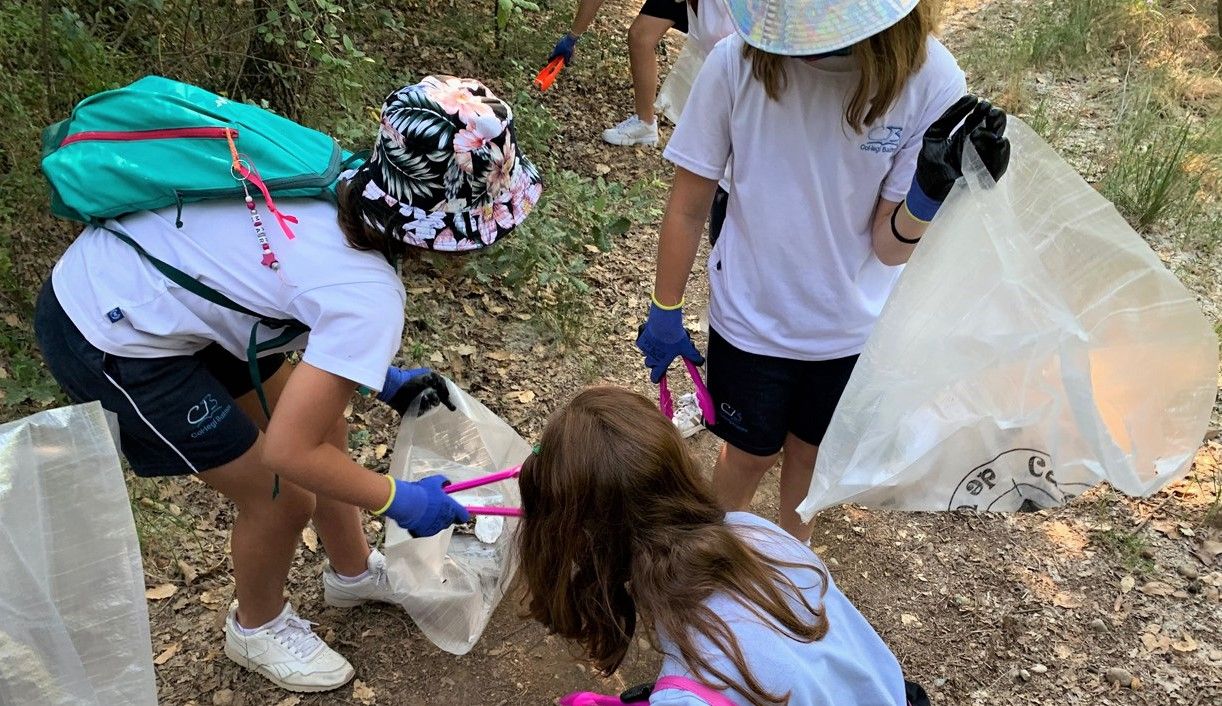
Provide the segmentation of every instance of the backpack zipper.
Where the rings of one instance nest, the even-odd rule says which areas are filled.
[[[176,128],[128,131],[86,131],[69,135],[62,140],[59,147],[64,147],[76,142],[93,141],[135,141],[157,139],[191,138],[212,139],[225,139],[230,132],[236,140],[238,133],[237,129],[226,127],[188,127],[184,128]]]

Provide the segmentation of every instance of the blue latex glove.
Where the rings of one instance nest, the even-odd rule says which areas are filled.
[[[581,37],[572,35],[571,33],[567,33],[559,40],[558,40],[548,58],[549,63],[558,56],[563,58],[566,65],[572,65],[575,46]]]
[[[390,366],[382,388],[376,398],[386,403],[403,415],[417,397],[422,397],[419,412],[421,414],[442,403],[453,412],[455,408],[450,399],[448,387],[442,377],[428,368],[417,368],[409,369]]]
[[[465,523],[471,519],[468,511],[444,492],[443,488],[449,481],[441,475],[433,475],[414,482],[394,480],[395,493],[388,508],[381,514],[391,519],[415,537],[426,537],[435,535],[455,523]]]
[[[664,309],[655,303],[651,304],[646,322],[640,327],[636,344],[645,356],[645,364],[651,371],[650,377],[653,384],[658,384],[675,358],[681,356],[698,365],[703,365],[704,358],[695,347],[683,325],[682,308],[678,307],[671,309]]]

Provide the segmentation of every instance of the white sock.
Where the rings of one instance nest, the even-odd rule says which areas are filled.
[[[250,636],[262,630],[271,628],[277,625],[281,621],[281,616],[277,616],[277,617],[265,624],[254,628],[247,628],[238,623],[236,619],[233,621],[239,634],[246,636]]]
[[[368,569],[360,574],[355,576],[345,576],[335,571],[335,575],[338,581],[343,584],[353,584],[358,583],[366,579],[370,573]]]

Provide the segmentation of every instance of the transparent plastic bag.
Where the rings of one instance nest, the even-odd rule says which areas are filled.
[[[684,45],[662,84],[655,100],[655,109],[674,124],[678,124],[694,83],[707,57],[706,53],[699,48],[698,43],[689,39]]]
[[[140,550],[116,448],[101,405],[93,403],[50,410],[0,427],[0,703],[87,706],[156,705],[157,699]]]
[[[1061,505],[1102,480],[1130,495],[1149,495],[1187,472],[1207,425],[1217,390],[1218,340],[1196,301],[1117,211],[1025,124],[1011,117],[1007,129],[1014,150],[1009,171],[996,186],[973,151],[965,155],[967,178],[955,189],[898,282],[857,365],[821,447],[810,492],[798,512],[806,519],[819,509],[844,502],[909,510],[1030,510]]]
[[[428,638],[441,649],[459,655],[467,653],[478,640],[517,568],[512,538],[517,519],[483,516],[476,518],[474,534],[452,527],[432,537],[417,539],[388,520],[383,551],[397,599]],[[529,445],[504,421],[447,379],[455,412],[440,406],[417,418],[415,402],[403,417],[389,472],[396,478],[414,480],[440,473],[453,482],[468,480],[520,464],[532,450]],[[516,478],[452,495],[463,505],[521,507]]]

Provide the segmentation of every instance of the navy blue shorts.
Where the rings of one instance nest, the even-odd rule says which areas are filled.
[[[154,358],[129,358],[107,354],[88,342],[63,310],[48,279],[38,298],[35,317],[35,332],[47,366],[69,398],[76,403],[99,401],[103,408],[118,415],[121,449],[135,473],[142,477],[180,475],[207,471],[235,460],[251,448],[258,438],[259,428],[235,403],[235,398],[254,390],[247,364],[214,343],[193,355]],[[274,375],[286,359],[282,353],[260,358],[259,367],[263,381]]]
[[[858,356],[822,361],[803,361],[755,354],[739,350],[710,328],[707,357],[707,385],[717,410],[717,423],[708,428],[717,436],[736,448],[754,455],[769,456],[780,451],[789,433],[802,441],[816,446],[820,444],[857,360]]]
[[[674,29],[687,34],[688,28],[687,3],[681,0],[646,0],[640,10],[638,14],[671,21]]]

